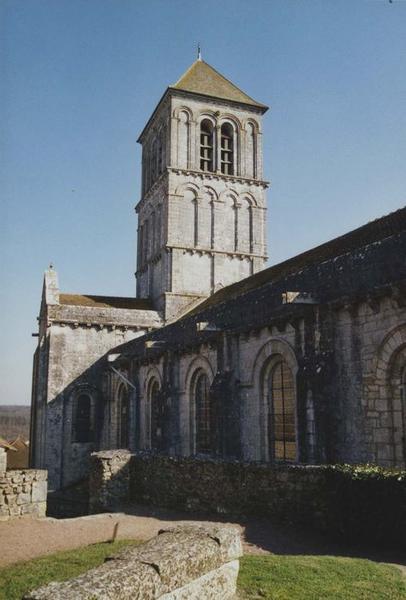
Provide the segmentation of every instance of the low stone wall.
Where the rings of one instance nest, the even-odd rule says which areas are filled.
[[[322,492],[326,483],[325,469],[315,466],[290,466],[272,467],[268,464],[230,462],[218,460],[172,457],[147,453],[130,454],[124,451],[115,451],[94,453],[91,458],[90,495],[90,512],[99,512],[119,509],[125,501],[145,503],[185,510],[224,514],[239,514],[272,515],[295,522],[322,522],[325,518],[325,499]]]
[[[6,471],[7,465],[7,455],[5,450],[3,449],[5,448],[0,448],[0,474]]]
[[[320,466],[300,465],[276,465],[168,456],[142,452],[133,455],[117,450],[113,453],[95,453],[92,457],[92,481],[90,505],[93,512],[122,510],[125,502],[141,503],[186,510],[220,514],[264,516],[317,529],[342,540],[369,543],[381,546],[406,548],[406,471],[378,467],[371,465],[324,465]]]
[[[5,470],[6,463],[0,453],[0,487],[0,521],[25,515],[30,515],[38,517],[45,517],[46,513],[47,487],[47,470]]]
[[[241,515],[245,514],[271,516],[298,523],[312,523],[316,520],[320,522],[324,521],[326,516],[325,498],[323,493],[326,483],[325,471],[323,467],[311,466],[273,466],[266,464],[191,458],[179,458],[146,454],[135,454],[130,463],[130,483],[129,496],[132,501],[212,513]]]
[[[95,453],[91,455],[91,465],[89,481],[89,512],[94,513],[116,509],[120,503],[129,500],[130,478],[130,463],[134,456],[128,450],[110,450]]]
[[[61,583],[55,582],[30,593],[23,598],[26,600],[64,600],[69,597],[79,600],[101,599],[120,600],[227,600],[235,597],[239,563],[242,550],[239,531],[235,528],[220,526],[189,526],[161,531],[159,535],[143,545],[126,549],[109,559],[102,565],[93,569],[78,577]]]

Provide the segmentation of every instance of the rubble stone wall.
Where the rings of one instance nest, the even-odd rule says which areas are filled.
[[[300,522],[324,521],[326,515],[325,496],[322,492],[326,485],[326,473],[322,466],[274,466],[256,463],[164,456],[145,453],[132,454],[124,450],[94,453],[91,458],[90,495],[90,512],[117,510],[126,502],[144,503],[186,510],[238,514],[272,515]]]
[[[130,478],[130,461],[133,456],[129,451],[123,450],[112,450],[95,453],[91,455],[91,465],[89,481],[89,507],[90,513],[100,512],[106,510],[114,510],[123,502],[129,500]]]
[[[38,517],[45,517],[46,513],[47,487],[47,470],[1,470],[1,468],[6,466],[3,460],[0,452],[0,521],[25,515],[30,515]]]
[[[235,597],[240,557],[242,553],[240,534],[237,528],[210,525],[196,527],[186,526],[162,531],[154,538],[146,543],[136,547],[128,547],[115,556],[108,558],[104,564],[91,570],[80,576],[64,582],[54,582],[26,595],[24,600],[63,600],[73,598],[84,600],[108,598],[112,600],[127,598],[134,600],[156,599],[167,600],[227,600]]]

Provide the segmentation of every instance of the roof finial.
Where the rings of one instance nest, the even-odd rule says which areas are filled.
[[[200,61],[202,60],[201,51],[201,49],[200,42],[198,43],[197,52],[197,60]]]

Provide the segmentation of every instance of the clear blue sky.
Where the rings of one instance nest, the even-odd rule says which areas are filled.
[[[268,197],[270,263],[278,262],[406,204],[406,1],[392,0],[207,0],[1,0],[1,82],[1,177],[2,201],[1,224],[1,326],[0,403],[30,403],[32,357],[43,272],[51,260],[57,268],[63,291],[118,295],[134,295],[136,220],[133,208],[140,195],[140,149],[135,140],[167,85],[174,83],[195,59],[197,41],[202,42],[203,58],[257,100],[272,106],[264,121],[265,176],[273,182]]]

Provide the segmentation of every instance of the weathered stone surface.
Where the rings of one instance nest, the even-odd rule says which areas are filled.
[[[280,445],[275,443],[271,387],[276,363],[282,362],[291,376],[291,407],[285,417],[292,427],[292,440],[285,440],[292,462],[323,464],[374,462],[386,466],[405,466],[404,442],[406,425],[402,405],[401,375],[406,364],[406,208],[261,272],[266,261],[266,183],[263,179],[261,129],[262,109],[189,93],[186,97],[168,93],[153,114],[140,139],[143,146],[143,187],[137,210],[139,221],[136,277],[138,298],[150,299],[153,310],[118,308],[112,297],[99,306],[61,302],[56,274],[51,268],[45,276],[38,345],[35,358],[33,463],[49,465],[51,490],[61,488],[88,476],[91,452],[116,446],[159,450],[169,455],[192,456],[200,453],[196,379],[205,374],[210,418],[210,455],[243,461],[270,462],[283,458]],[[92,399],[90,438],[79,443],[74,434],[76,399],[85,393]],[[105,490],[96,509],[113,508],[114,488],[128,489],[120,465],[112,461],[105,476]],[[225,122],[233,123],[231,173],[222,171],[221,129]],[[212,122],[211,166],[201,164],[201,118]],[[153,418],[152,383],[159,387],[159,423]],[[119,356],[114,373],[105,355],[111,351]],[[128,383],[128,404],[123,407],[119,390]],[[191,509],[202,502],[192,493],[185,504]],[[218,493],[215,511],[227,510]]]
[[[238,560],[229,561],[225,556],[235,554],[238,545],[235,540],[236,530],[232,534],[222,531],[222,527],[217,527],[212,530],[188,527],[164,532],[140,547],[125,550],[107,560],[104,564],[74,579],[65,582],[49,584],[24,596],[26,600],[89,600],[93,599],[108,600],[151,600],[162,598],[169,600],[207,600],[211,599],[226,600],[235,594],[238,569]],[[215,536],[223,542],[215,541]]]
[[[177,534],[178,532],[184,535],[190,531],[193,534],[198,533],[202,535],[207,536],[213,540],[218,544],[218,550],[222,560],[227,561],[238,559],[242,556],[243,552],[241,541],[241,533],[238,528],[231,526],[205,524],[203,523],[199,525],[183,525],[179,527],[174,527],[166,529],[162,529],[159,533],[159,535],[169,532]]]
[[[235,594],[239,569],[239,560],[231,561],[191,582],[183,587],[169,593],[161,595],[160,600],[227,600],[236,598]]]
[[[44,502],[46,501],[47,493],[47,481],[34,481],[32,485],[32,502]]]
[[[5,448],[0,448],[0,474],[3,472],[5,472],[7,467],[7,455],[5,450],[3,449]]]
[[[38,517],[45,517],[46,513],[47,489],[47,472],[35,470],[10,470],[0,474],[0,519],[5,520],[12,517],[16,517],[29,514]]]

